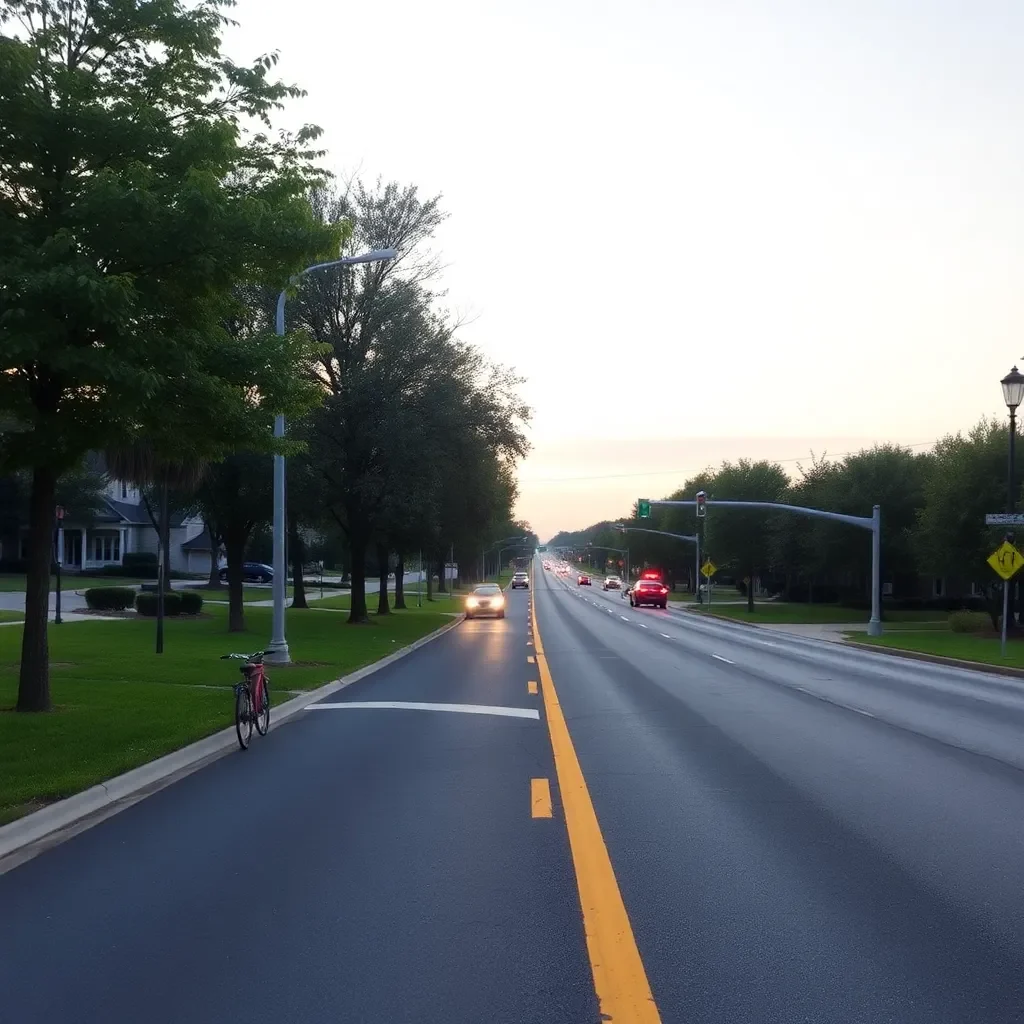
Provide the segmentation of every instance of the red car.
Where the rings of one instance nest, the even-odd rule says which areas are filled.
[[[591,586],[591,580],[588,575],[581,574],[578,578],[578,585],[582,585]]]
[[[663,609],[667,608],[669,588],[660,580],[646,579],[641,579],[629,590],[630,607],[640,607],[647,604]]]

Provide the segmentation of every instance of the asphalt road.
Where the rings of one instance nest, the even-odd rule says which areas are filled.
[[[635,972],[615,971],[624,943],[605,945],[593,970],[578,888],[600,876],[600,855],[607,852],[615,880],[583,899],[590,939],[608,923],[597,914],[620,898],[629,918],[615,936],[635,946],[662,1022],[902,1024],[1024,1021],[1024,790],[1019,739],[1024,731],[1024,702],[1014,682],[692,617],[684,611],[632,610],[617,594],[563,584],[536,568],[534,595],[543,656],[527,628],[528,595],[511,592],[507,619],[472,621],[330,699],[330,704],[378,704],[313,710],[271,734],[0,877],[0,1021],[321,1021],[591,1024],[599,1019],[594,976],[614,986],[636,984]],[[551,736],[563,715],[585,784],[560,793]],[[382,707],[406,702],[487,706],[503,714]],[[549,781],[553,817],[537,817],[533,780]],[[597,813],[592,843],[579,847],[581,801]]]

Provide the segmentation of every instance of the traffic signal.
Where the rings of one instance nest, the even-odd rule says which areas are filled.
[[[642,519],[650,518],[650,499],[638,499],[638,517]]]
[[[706,515],[706,494],[703,490],[696,493],[696,514],[698,518],[704,518]]]

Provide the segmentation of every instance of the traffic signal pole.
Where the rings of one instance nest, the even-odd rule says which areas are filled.
[[[866,633],[871,636],[879,636],[883,633],[880,615],[880,544],[881,514],[879,505],[874,505],[871,517],[862,517],[776,502],[727,500],[709,500],[705,498],[701,501],[679,500],[660,500],[641,499],[638,503],[638,510],[646,505],[648,512],[653,505],[669,507],[698,507],[702,505],[727,508],[732,507],[744,509],[758,508],[773,511],[789,512],[843,523],[870,530],[872,534],[871,615]]]

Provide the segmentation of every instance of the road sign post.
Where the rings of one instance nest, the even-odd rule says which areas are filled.
[[[1003,542],[989,557],[987,561],[992,568],[1003,580],[1003,607],[1001,627],[1001,656],[1005,658],[1006,651],[1007,627],[1009,608],[1009,581],[1024,565],[1024,557],[1012,542],[1013,534],[1008,533]]]

